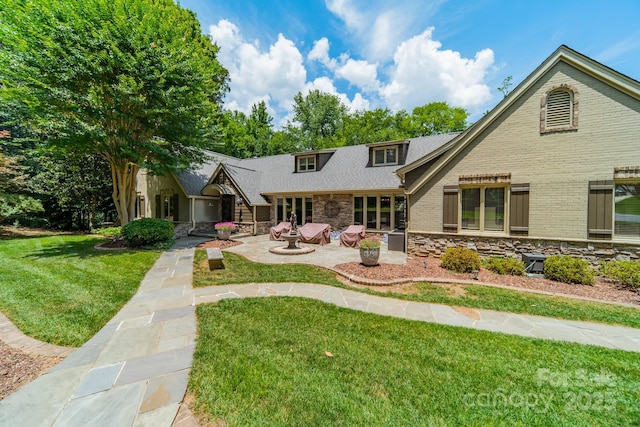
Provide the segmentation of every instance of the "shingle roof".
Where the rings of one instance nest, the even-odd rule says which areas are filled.
[[[294,173],[295,162],[294,157],[290,154],[240,160],[239,165],[246,169],[262,172],[257,193],[264,194],[302,192],[375,190],[386,189],[396,189],[400,187],[400,181],[395,172],[399,166],[395,165],[388,166],[366,167],[369,160],[369,148],[364,144],[337,148],[325,166],[319,171],[303,173]],[[406,159],[407,164],[412,162],[437,149],[458,135],[455,133],[410,139]]]
[[[337,191],[391,190],[400,188],[400,181],[395,172],[399,167],[398,165],[367,167],[369,159],[369,148],[365,145],[358,145],[337,148],[323,168],[317,172],[295,173],[295,157],[289,154],[247,159],[239,159],[211,152],[212,162],[201,166],[196,170],[178,175],[179,180],[189,195],[198,195],[221,161],[224,163],[224,169],[239,187],[250,204],[266,204],[263,194]],[[458,132],[447,134],[408,139],[409,143],[406,156],[407,165],[436,150],[457,136]]]
[[[200,165],[195,166],[193,169],[186,171],[177,173],[176,177],[182,187],[188,196],[196,195],[200,195],[202,190],[220,162],[238,161],[240,159],[213,152],[207,150],[203,150],[206,156],[209,160]]]

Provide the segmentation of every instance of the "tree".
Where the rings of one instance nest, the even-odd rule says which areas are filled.
[[[510,88],[512,85],[512,76],[507,76],[503,81],[501,86],[497,88],[499,89],[498,90],[502,92],[503,96],[505,99],[510,92]]]
[[[461,131],[467,128],[467,111],[462,108],[456,107],[451,107],[445,102],[433,102],[422,106],[414,108],[409,119],[409,126],[410,137],[417,137]]]
[[[28,188],[23,166],[18,163],[22,160],[20,157],[13,157],[5,156],[0,148],[0,223],[6,222],[25,215],[39,213],[43,211],[42,203],[27,194],[23,194]],[[9,133],[3,132],[0,136],[0,138],[9,138]]]
[[[388,109],[377,108],[373,110],[358,111],[352,114],[346,114],[343,119],[343,128],[340,134],[344,140],[346,145],[354,145],[394,140],[406,137],[398,126],[396,116]]]
[[[301,135],[300,147],[308,149],[316,149],[336,146],[336,136],[343,125],[342,120],[347,111],[346,107],[339,100],[338,96],[316,90],[313,90],[304,97],[300,91],[295,95],[293,110],[294,112],[293,121],[299,123]]]
[[[108,164],[102,157],[95,155],[69,156],[62,158],[57,158],[47,153],[34,153],[30,160],[33,175],[30,180],[31,187],[36,196],[41,199],[46,209],[46,220],[55,228],[92,230],[96,225],[96,215],[100,213],[104,215],[110,215],[113,211],[113,201],[110,201],[110,168]]]
[[[200,148],[207,148],[219,131],[220,102],[228,86],[228,73],[216,59],[218,48],[204,35],[193,12],[183,9],[172,0],[86,0],[81,2],[60,0],[32,1],[6,0],[0,11],[0,82],[0,109],[10,112],[13,120],[25,126],[34,137],[67,153],[100,155],[108,162],[111,172],[113,200],[123,226],[134,217],[136,174],[142,167],[159,174],[183,168],[204,158]]]
[[[258,157],[264,156],[268,154],[268,144],[273,135],[273,129],[272,125],[273,117],[270,116],[267,110],[266,104],[263,100],[257,104],[253,104],[250,114],[247,121],[247,130],[252,139],[252,153],[251,157],[255,156]]]

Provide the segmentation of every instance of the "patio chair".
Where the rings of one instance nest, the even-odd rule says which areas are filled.
[[[282,221],[276,226],[270,228],[270,235],[269,239],[272,240],[282,240],[281,238],[281,234],[284,233],[289,233],[291,228],[291,226],[290,222],[284,221]]]
[[[323,245],[330,243],[331,237],[331,227],[329,224],[315,223],[308,223],[298,229],[298,233],[300,234],[301,238],[300,240],[305,243],[311,243]]]
[[[340,246],[342,246],[354,248],[358,248],[361,240],[366,237],[365,227],[361,225],[350,225],[347,229],[340,234]]]

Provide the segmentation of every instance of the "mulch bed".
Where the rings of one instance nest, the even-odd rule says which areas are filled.
[[[62,360],[62,359],[54,357],[38,356],[30,355],[20,350],[14,348],[0,341],[0,399],[2,399],[33,380]]]
[[[640,306],[640,296],[635,288],[619,284],[598,276],[593,286],[561,283],[546,279],[526,276],[499,275],[483,268],[478,273],[478,282],[490,283],[515,289],[521,289],[571,295],[599,300],[626,303]],[[446,280],[475,282],[472,273],[455,273],[441,267],[439,258],[432,257],[425,257],[409,256],[405,265],[386,264],[382,263],[373,267],[367,267],[360,263],[355,262],[340,264],[334,268],[346,274],[378,281],[388,281],[400,279],[431,278]]]

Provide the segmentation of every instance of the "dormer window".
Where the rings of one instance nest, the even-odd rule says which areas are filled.
[[[316,170],[316,155],[310,155],[308,156],[301,156],[297,157],[298,166],[297,168],[298,172],[307,172]]]
[[[396,145],[392,147],[382,147],[373,149],[373,166],[379,166],[394,165],[398,164],[398,150]]]

